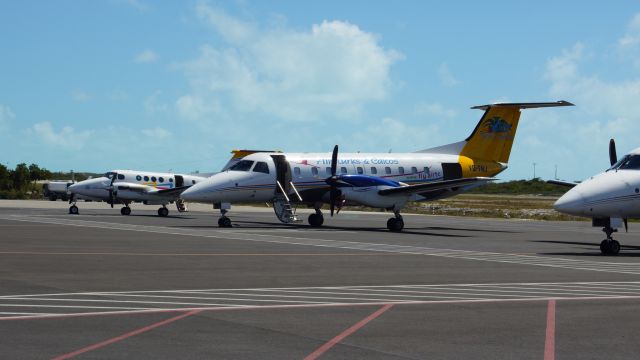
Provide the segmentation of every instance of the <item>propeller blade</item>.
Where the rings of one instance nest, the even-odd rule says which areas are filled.
[[[334,214],[335,204],[333,201],[330,201],[330,214],[332,218]]]
[[[331,164],[331,176],[334,177],[336,176],[337,167],[338,149],[338,145],[335,145],[333,150]]]
[[[112,209],[114,206],[114,183],[117,176],[117,173],[113,173],[111,180],[109,191],[109,201]]]
[[[626,218],[623,219],[625,230],[628,234],[628,219]]]
[[[617,162],[617,158],[615,142],[614,139],[610,139],[609,146],[609,152],[610,164],[613,165]]]

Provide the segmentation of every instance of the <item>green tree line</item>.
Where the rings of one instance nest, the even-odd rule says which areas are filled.
[[[61,172],[52,172],[35,164],[27,165],[24,163],[20,163],[13,169],[9,169],[7,166],[0,164],[0,199],[16,199],[39,198],[42,196],[42,186],[36,182],[40,180],[71,180],[73,176],[77,182],[87,178],[87,174],[76,174]]]

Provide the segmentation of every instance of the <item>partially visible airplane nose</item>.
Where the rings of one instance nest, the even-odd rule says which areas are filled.
[[[575,188],[573,188],[557,200],[553,205],[554,209],[560,212],[573,215],[582,215],[586,212],[586,207],[584,199],[581,193]]]
[[[207,202],[210,200],[208,195],[209,191],[208,190],[211,186],[207,181],[203,181],[205,182],[198,183],[190,187],[183,192],[182,192],[180,196],[183,200],[187,201],[200,202]]]

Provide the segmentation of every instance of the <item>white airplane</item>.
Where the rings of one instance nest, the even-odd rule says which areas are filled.
[[[522,109],[574,105],[565,101],[542,103],[508,103],[477,106],[472,108],[484,110],[484,114],[470,136],[465,141],[411,153],[351,153],[338,155],[337,144],[332,153],[299,153],[257,152],[249,154],[226,171],[216,174],[184,191],[180,197],[185,200],[214,204],[214,208],[219,208],[222,214],[218,222],[220,227],[231,227],[231,221],[226,215],[231,202],[264,201],[272,202],[277,218],[284,223],[299,221],[290,203],[291,200],[314,208],[316,212],[307,218],[312,227],[322,226],[324,219],[321,208],[325,202],[329,204],[331,217],[345,205],[357,204],[394,211],[395,216],[387,221],[387,228],[392,231],[401,231],[405,225],[400,212],[408,201],[426,201],[450,197],[493,180],[491,177],[506,169],[508,160]]]
[[[114,170],[106,173],[101,177],[85,180],[72,185],[68,188],[71,193],[69,214],[78,214],[79,210],[76,204],[78,198],[99,201],[106,201],[113,208],[116,203],[125,204],[121,209],[121,215],[130,215],[131,211],[129,204],[133,202],[141,202],[147,205],[163,205],[158,210],[158,215],[164,217],[170,212],[165,205],[175,202],[180,212],[187,210],[179,199],[180,193],[193,185],[206,179],[200,176],[153,172],[146,172],[131,170]]]
[[[609,146],[609,152],[611,167],[604,172],[591,177],[578,184],[550,180],[549,183],[571,187],[571,189],[556,201],[553,206],[557,211],[572,215],[592,218],[592,226],[601,227],[607,238],[601,242],[600,247],[602,254],[609,255],[617,255],[620,250],[620,243],[612,238],[612,234],[624,225],[625,229],[628,230],[628,218],[640,218],[640,148],[635,149],[618,160],[616,153],[615,142],[611,138]]]

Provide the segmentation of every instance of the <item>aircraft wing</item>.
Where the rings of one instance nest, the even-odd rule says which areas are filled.
[[[451,189],[474,184],[480,184],[496,180],[495,178],[483,177],[473,177],[471,178],[465,178],[449,180],[436,181],[423,184],[403,186],[379,190],[378,193],[383,196],[387,195],[408,194],[421,193],[421,192]]]
[[[547,183],[555,185],[563,186],[568,188],[572,188],[576,186],[577,184],[578,183],[560,181],[558,180],[548,180]]]
[[[177,187],[176,188],[168,189],[164,189],[158,190],[153,193],[157,194],[162,195],[176,194],[180,194],[190,187],[191,185],[187,186]]]

